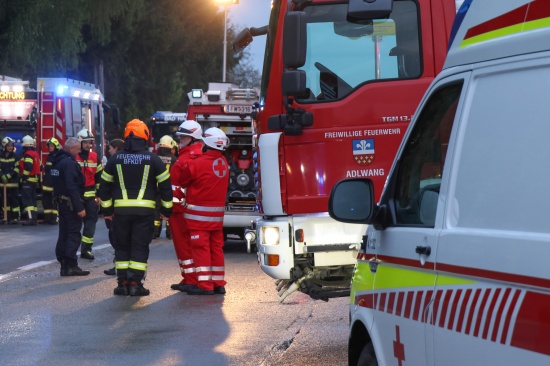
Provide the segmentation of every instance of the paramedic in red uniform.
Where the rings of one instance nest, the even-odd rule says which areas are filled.
[[[189,230],[192,255],[197,282],[197,286],[189,286],[186,291],[189,295],[202,295],[225,294],[224,265],[224,258],[223,247],[224,243],[223,224],[225,205],[229,179],[229,169],[227,161],[222,152],[226,149],[229,144],[228,138],[223,131],[218,128],[210,128],[204,132],[203,143],[203,154],[190,160],[184,165],[179,178],[174,184],[186,188],[186,203],[184,215]]]
[[[184,291],[191,285],[197,286],[197,280],[194,274],[194,268],[191,250],[189,231],[187,227],[186,221],[183,216],[185,200],[185,195],[182,188],[173,183],[172,188],[174,199],[174,204],[172,214],[169,221],[172,232],[173,241],[182,279],[180,283],[172,284],[171,288],[175,290]],[[180,178],[181,172],[185,164],[193,157],[202,154],[202,129],[199,123],[193,120],[187,120],[180,125],[176,133],[179,138],[179,156],[171,171],[171,178],[172,182],[177,182]]]
[[[99,207],[96,199],[97,195],[96,191],[99,186],[99,182],[101,177],[102,167],[96,152],[91,151],[94,141],[94,137],[89,130],[85,128],[78,132],[77,137],[81,144],[81,150],[76,159],[81,168],[85,178],[84,204],[86,212],[83,222],[82,240],[81,247],[81,258],[92,260],[96,258],[92,253],[92,248],[98,215],[98,211]]]

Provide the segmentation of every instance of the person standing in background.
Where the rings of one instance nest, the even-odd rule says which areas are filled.
[[[7,216],[0,223],[8,222],[11,224],[19,224],[20,208],[18,194],[19,196],[19,177],[16,171],[18,159],[15,154],[15,141],[9,137],[5,137],[2,141],[3,151],[0,157],[0,178],[2,183],[6,188],[6,198],[5,198],[7,205]]]
[[[24,225],[37,225],[37,197],[36,193],[39,181],[41,170],[40,158],[35,147],[35,139],[28,135],[23,137],[23,150],[19,165],[16,171],[19,175],[21,179],[21,197],[23,209],[22,219],[27,218],[21,223]]]
[[[97,153],[91,151],[94,141],[94,136],[85,128],[78,132],[77,137],[81,144],[81,150],[76,159],[80,166],[85,179],[84,203],[86,212],[83,222],[84,224],[82,233],[81,254],[81,258],[92,260],[95,259],[92,250],[99,208],[98,204],[97,193],[102,170],[102,166],[99,162]]]
[[[57,208],[54,204],[53,199],[53,187],[51,175],[51,169],[56,155],[62,147],[57,139],[52,137],[46,142],[49,152],[46,163],[42,185],[42,203],[44,210],[44,217],[43,224],[57,225],[57,217],[58,213]]]
[[[177,158],[171,153],[174,142],[171,136],[165,135],[160,140],[158,146],[158,150],[157,154],[166,166],[169,172],[173,164],[176,162]],[[160,216],[160,209],[161,203],[160,198],[157,198],[155,213],[155,230],[153,235],[153,239],[159,238],[162,230],[162,224],[163,220]],[[166,221],[166,239],[172,239],[170,226],[168,221]]]
[[[112,217],[110,218],[104,218],[105,223],[108,230],[108,237],[111,245],[116,252],[116,236],[114,232],[114,226]],[[113,157],[116,153],[122,150],[124,146],[124,141],[121,139],[115,139],[110,142],[109,147],[109,158]],[[105,275],[116,275],[116,266],[107,270],[103,270]],[[113,258],[113,262],[115,261]]]

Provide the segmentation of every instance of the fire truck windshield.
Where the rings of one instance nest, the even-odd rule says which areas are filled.
[[[415,1],[394,1],[391,18],[368,21],[351,22],[347,20],[347,4],[324,4],[307,6],[304,11],[307,15],[307,45],[305,65],[300,69],[306,71],[306,85],[310,92],[308,97],[300,98],[300,102],[305,103],[322,100],[331,100],[340,99],[351,93],[355,88],[365,83],[385,79],[406,79],[420,77],[421,71],[418,20],[418,10]]]

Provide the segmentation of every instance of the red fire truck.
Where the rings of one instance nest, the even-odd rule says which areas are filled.
[[[207,92],[200,89],[194,89],[188,94],[189,100],[187,119],[194,120],[201,124],[203,130],[212,127],[217,127],[223,130],[231,141],[225,156],[230,164],[230,181],[227,196],[224,219],[224,233],[236,235],[244,238],[245,229],[250,226],[252,222],[259,218],[256,202],[257,191],[253,155],[253,132],[251,116],[253,104],[259,102],[259,94],[257,90],[252,88],[240,88],[236,85],[229,83],[209,83]],[[250,241],[247,250],[251,251]]]
[[[49,152],[46,146],[46,141],[54,136],[62,143],[69,137],[74,136],[83,128],[87,128],[94,134],[96,141],[94,150],[98,153],[100,160],[104,153],[104,139],[105,125],[102,94],[93,84],[64,78],[37,78],[36,89],[30,87],[29,82],[0,75],[0,139],[6,136],[12,137],[16,142],[16,150],[21,150],[20,144],[23,136],[30,135],[36,139],[36,146],[44,165]]]
[[[273,0],[269,24],[266,29],[245,29],[234,42],[234,49],[245,47],[255,35],[268,32],[259,106],[255,119],[258,131],[260,196],[259,200],[262,217],[247,235],[249,240],[256,240],[261,269],[276,280],[281,303],[293,291],[299,290],[318,300],[349,295],[350,280],[365,230],[364,226],[337,222],[329,217],[327,204],[331,189],[337,181],[350,177],[370,177],[374,183],[377,202],[401,140],[423,94],[434,77],[441,70],[445,58],[450,30],[456,11],[455,0],[380,0],[373,2],[358,0]]]
[[[100,161],[104,154],[104,139],[105,133],[104,102],[102,92],[92,84],[64,78],[37,78],[36,89],[30,87],[29,82],[21,79],[4,76],[0,76],[0,140],[7,136],[15,140],[16,151],[22,151],[21,144],[24,136],[29,135],[36,139],[36,149],[44,166],[49,152],[45,142],[54,136],[62,145],[68,137],[75,136],[82,128],[86,128],[94,134],[96,143],[94,149],[98,154]]]

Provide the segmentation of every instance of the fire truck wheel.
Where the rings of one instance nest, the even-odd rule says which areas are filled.
[[[358,361],[357,366],[378,366],[378,364],[372,343],[372,342],[369,341],[363,348],[362,350]]]

